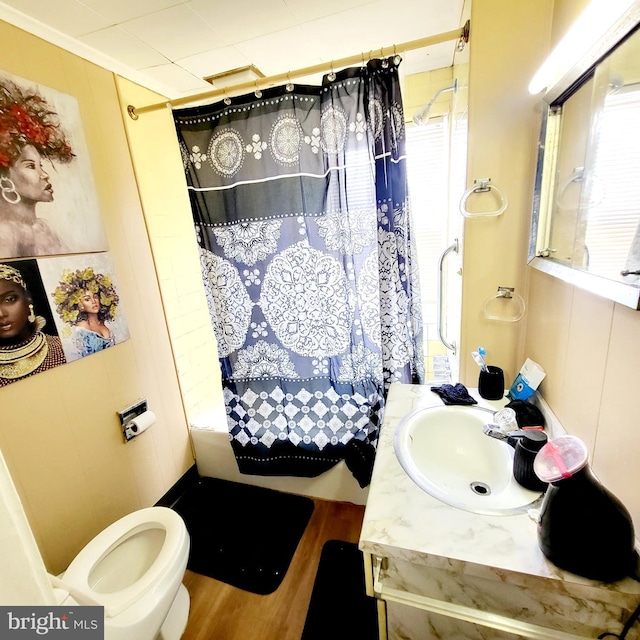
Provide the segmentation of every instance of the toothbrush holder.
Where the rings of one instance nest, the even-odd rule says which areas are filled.
[[[481,397],[487,400],[501,400],[504,396],[504,372],[500,367],[488,365],[487,370],[481,369],[478,384],[478,391]]]

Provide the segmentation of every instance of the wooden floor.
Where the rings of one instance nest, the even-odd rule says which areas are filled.
[[[364,514],[364,506],[314,499],[315,507],[308,525],[295,553],[287,573],[279,588],[271,594],[260,595],[241,590],[208,577],[187,571],[183,581],[190,594],[191,606],[188,624],[182,640],[300,640],[303,629],[321,550],[326,540],[337,539],[352,542],[358,542]]]

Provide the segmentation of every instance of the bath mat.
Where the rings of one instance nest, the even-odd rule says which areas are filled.
[[[203,477],[180,497],[173,507],[184,519],[191,538],[191,545],[187,569],[205,575],[247,591],[264,595],[271,593],[277,589],[285,575],[314,508],[313,499],[224,480]]]
[[[366,595],[363,556],[356,544],[337,540],[329,540],[323,547],[308,609],[301,640],[379,640],[376,599]]]

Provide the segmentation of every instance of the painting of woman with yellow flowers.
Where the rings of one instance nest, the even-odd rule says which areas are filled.
[[[129,337],[127,326],[121,311],[121,302],[116,287],[108,253],[64,257],[39,261],[43,279],[51,298],[51,304],[62,341],[64,350],[68,361],[84,357],[111,347]]]

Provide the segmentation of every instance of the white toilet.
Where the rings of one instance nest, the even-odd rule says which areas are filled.
[[[178,640],[186,627],[189,610],[189,595],[182,582],[188,558],[190,540],[184,521],[174,510],[164,507],[151,507],[136,511],[120,519],[101,532],[83,548],[56,582],[58,587],[68,591],[70,596],[80,604],[98,604],[105,606],[105,640]]]

